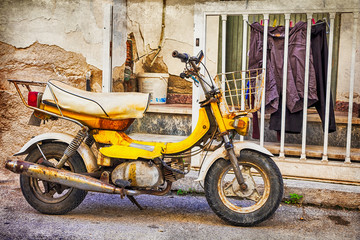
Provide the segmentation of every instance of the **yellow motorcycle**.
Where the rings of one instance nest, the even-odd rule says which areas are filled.
[[[248,141],[235,141],[238,134],[243,136],[247,134],[249,126],[248,113],[259,110],[264,84],[262,69],[220,74],[213,80],[202,62],[203,56],[202,50],[197,56],[191,57],[187,54],[175,51],[171,54],[185,63],[185,68],[180,77],[193,80],[203,91],[203,99],[200,103],[199,118],[193,133],[181,142],[168,142],[138,141],[130,138],[125,131],[136,118],[141,118],[148,108],[151,95],[143,93],[97,93],[84,91],[52,79],[46,83],[33,81],[9,80],[15,87],[24,104],[34,111],[28,123],[39,126],[41,121],[63,119],[78,124],[80,128],[75,136],[65,133],[46,133],[33,137],[16,155],[27,155],[24,161],[8,160],[4,167],[19,174],[22,193],[30,205],[41,213],[50,214],[65,214],[78,206],[84,199],[88,191],[117,194],[122,198],[127,197],[142,210],[134,196],[141,194],[164,195],[170,191],[172,183],[184,177],[191,170],[191,164],[186,159],[203,151],[208,152],[202,160],[197,181],[203,185],[206,198],[211,208],[220,218],[233,225],[242,226],[252,226],[269,218],[279,206],[283,193],[283,183],[280,171],[271,158],[272,154],[263,147]],[[24,85],[28,91],[27,102],[20,88]],[[201,66],[205,71],[207,78],[201,72]],[[44,90],[33,92],[34,88]]]

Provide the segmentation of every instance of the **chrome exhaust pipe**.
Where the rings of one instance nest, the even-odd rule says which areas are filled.
[[[38,164],[25,161],[21,161],[7,160],[5,164],[5,168],[15,173],[22,174],[31,177],[47,181],[56,183],[67,186],[72,187],[83,190],[89,191],[106,193],[115,194],[119,194],[123,197],[125,195],[135,195],[138,193],[135,191],[119,188],[113,185],[106,183],[94,178],[80,174],[64,170],[46,167]]]

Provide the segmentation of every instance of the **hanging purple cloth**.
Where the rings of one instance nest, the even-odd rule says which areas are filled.
[[[307,25],[303,22],[298,22],[289,32],[288,64],[288,68],[286,112],[286,132],[300,133],[302,128],[302,115],[304,91],[305,67],[306,43],[306,33]],[[271,114],[270,129],[277,130],[281,130],[281,103],[284,56],[284,48],[285,26],[279,26],[277,27],[269,27],[268,42],[267,65],[267,71],[265,97],[265,112]],[[249,69],[262,67],[263,27],[258,23],[252,23],[251,28],[249,58]],[[317,102],[318,98],[317,95],[315,71],[312,60],[312,54],[310,55],[309,76],[309,85],[308,104],[309,106]],[[258,127],[256,129],[257,114],[254,114],[253,121],[254,128],[253,129],[253,137],[257,139]]]
[[[326,92],[327,78],[328,56],[328,48],[326,34],[326,23],[324,22],[318,21],[316,25],[312,26],[311,37],[311,45],[313,56],[313,61],[315,69],[316,76],[317,82],[317,93],[319,101],[315,103],[315,107],[321,119],[323,128],[324,130],[325,120]],[[330,91],[330,100],[329,123],[329,133],[336,131],[335,115],[334,112],[332,97]]]

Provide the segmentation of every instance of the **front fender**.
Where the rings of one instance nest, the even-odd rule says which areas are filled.
[[[194,181],[202,181],[204,180],[207,173],[210,168],[215,161],[220,158],[228,159],[226,150],[223,146],[215,151],[208,157],[206,158],[202,164],[198,178]],[[238,142],[234,143],[234,150],[236,155],[240,157],[240,152],[245,149],[248,149],[256,151],[264,154],[269,156],[273,156],[274,155],[265,148],[257,144],[251,142],[247,142],[245,141],[243,142]]]
[[[68,144],[72,143],[70,142],[75,138],[72,135],[64,133],[45,133],[32,138],[32,139],[25,144],[18,153],[14,154],[14,156],[23,155],[28,153],[34,148],[37,143],[45,141],[56,141],[63,142]],[[79,153],[83,160],[87,170],[88,173],[93,172],[98,169],[97,162],[96,158],[90,148],[83,142],[82,142],[77,151]]]

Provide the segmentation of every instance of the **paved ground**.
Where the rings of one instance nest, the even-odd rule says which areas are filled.
[[[314,207],[301,207],[282,204],[271,219],[255,227],[245,228],[229,226],[222,221],[212,212],[203,196],[199,195],[194,196],[190,195],[178,196],[174,193],[165,197],[145,196],[138,196],[138,201],[148,209],[142,211],[138,210],[128,199],[121,200],[119,196],[105,194],[89,193],[83,203],[76,209],[66,215],[58,216],[41,215],[29,206],[22,196],[17,180],[12,177],[5,177],[0,171],[0,239],[327,239],[360,239],[360,211],[325,209]]]

